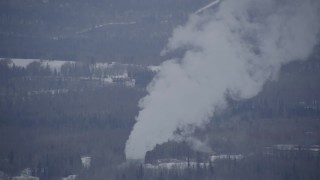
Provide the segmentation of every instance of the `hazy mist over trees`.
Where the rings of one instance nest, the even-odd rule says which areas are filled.
[[[9,180],[16,176],[30,176],[37,177],[41,180],[104,180],[210,180],[262,179],[283,180],[316,180],[320,178],[320,49],[318,44],[306,61],[290,63],[281,67],[278,76],[266,81],[258,95],[252,98],[240,101],[230,98],[226,99],[228,107],[215,110],[214,116],[209,118],[206,126],[195,128],[191,136],[204,144],[193,144],[185,139],[158,144],[145,154],[144,161],[128,160],[125,153],[126,144],[141,109],[141,99],[149,94],[150,84],[155,82],[161,63],[170,58],[180,58],[186,49],[181,48],[164,56],[160,56],[175,28],[186,23],[190,14],[212,2],[208,0],[16,0],[0,0],[0,180]],[[183,129],[176,128],[174,135],[178,137],[183,135]],[[186,99],[190,106],[197,104],[193,100]],[[20,62],[29,62],[24,65]]]

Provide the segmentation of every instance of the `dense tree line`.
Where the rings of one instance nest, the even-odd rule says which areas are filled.
[[[267,149],[278,144],[289,144],[307,147],[320,144],[319,97],[320,87],[319,83],[320,62],[316,59],[307,62],[292,64],[283,68],[277,82],[271,81],[267,84],[262,92],[255,98],[241,102],[229,101],[229,108],[216,113],[207,127],[196,129],[193,137],[206,142],[212,151],[218,154],[241,154],[245,157],[241,160],[223,159],[212,162],[207,158],[208,154],[191,149],[187,142],[169,142],[159,146],[146,154],[146,163],[153,163],[160,159],[176,159],[198,162],[185,169],[150,169],[141,164],[130,164],[126,163],[124,151],[126,141],[132,128],[139,110],[138,105],[139,99],[147,94],[143,88],[152,78],[154,73],[137,66],[125,67],[116,64],[114,69],[109,69],[105,72],[101,71],[92,71],[90,60],[76,65],[68,64],[59,72],[55,72],[37,62],[32,63],[25,68],[9,67],[10,60],[0,60],[0,171],[12,176],[17,175],[25,168],[30,168],[33,174],[45,180],[58,179],[73,174],[77,174],[79,179],[232,179],[319,179],[319,152],[301,148],[294,151],[273,149],[270,153]],[[97,77],[106,73],[117,74],[127,69],[128,76],[137,78],[141,87],[129,88],[122,86],[116,86],[104,85],[90,77]],[[92,163],[90,168],[84,168],[80,159],[83,155],[92,157]],[[204,167],[201,163],[207,163]]]
[[[0,100],[0,171],[13,175],[18,175],[23,168],[31,168],[33,174],[43,179],[54,179],[73,174],[86,174],[89,170],[84,168],[81,163],[80,158],[85,155],[92,157],[92,169],[100,170],[99,167],[114,168],[115,164],[124,161],[124,145],[138,111],[137,105],[140,98],[145,94],[144,87],[130,88],[114,85],[102,85],[99,81],[80,78],[98,76],[98,72],[88,71],[90,64],[67,65],[59,72],[55,72],[38,62],[31,63],[26,68],[10,67],[10,60],[0,60],[1,73]],[[111,71],[117,74],[123,73],[124,69],[119,67],[117,71],[114,67]],[[132,77],[136,77],[131,67],[130,73]],[[141,72],[146,71],[139,68]]]
[[[118,180],[132,179],[141,180],[194,180],[198,179],[209,180],[232,180],[243,179],[254,180],[259,179],[290,180],[294,179],[307,180],[315,180],[319,178],[320,174],[318,170],[320,165],[320,154],[313,154],[309,152],[302,151],[298,151],[294,153],[286,152],[275,152],[271,157],[270,155],[258,154],[245,158],[240,161],[229,159],[220,160],[213,162],[209,162],[204,165],[199,165],[187,167],[182,169],[178,167],[169,169],[164,168],[160,169],[149,169],[139,165],[133,166],[128,166],[122,169],[114,178]]]

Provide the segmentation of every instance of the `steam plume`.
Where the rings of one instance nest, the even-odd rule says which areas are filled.
[[[140,101],[141,110],[136,118],[136,123],[126,144],[126,159],[144,159],[145,153],[154,148],[156,144],[160,144],[177,138],[174,133],[178,127],[182,131],[181,136],[186,137],[192,133],[194,127],[204,126],[217,108],[222,108],[227,105],[226,97],[232,98],[236,100],[247,99],[256,95],[262,88],[264,83],[268,80],[276,77],[281,66],[295,60],[305,60],[311,53],[318,40],[319,24],[319,1],[307,0],[223,0],[214,11],[191,15],[186,25],[176,28],[165,50],[167,52],[182,48],[187,49],[182,59],[168,60],[162,64],[160,71],[147,89],[149,94]]]

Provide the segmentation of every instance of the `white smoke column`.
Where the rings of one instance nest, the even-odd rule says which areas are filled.
[[[170,51],[182,48],[188,49],[181,60],[170,60],[163,63],[160,71],[148,88],[148,95],[140,101],[141,110],[136,118],[136,123],[127,142],[125,151],[127,159],[144,159],[145,153],[154,148],[156,144],[161,144],[168,141],[176,139],[174,133],[178,127],[183,132],[183,136],[187,136],[192,133],[194,127],[204,126],[217,108],[222,108],[227,105],[226,96],[238,100],[250,98],[256,95],[262,88],[264,83],[268,80],[276,77],[281,65],[296,60],[304,60],[311,54],[317,42],[319,29],[319,2],[310,0],[223,0],[214,12],[198,15],[191,15],[189,21],[185,26],[176,28],[165,51]]]

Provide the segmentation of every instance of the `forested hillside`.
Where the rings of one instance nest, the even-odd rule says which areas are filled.
[[[311,10],[317,9],[304,1],[251,1],[250,7],[244,6],[236,0],[230,1],[194,0],[0,0],[0,180],[11,180],[15,177],[37,177],[41,180],[240,180],[320,180],[320,45],[315,47],[320,29],[317,25],[318,13]],[[134,142],[147,139],[143,150],[144,160],[130,158],[125,150],[130,134],[140,128]],[[174,49],[164,56],[159,55],[170,40],[168,51]],[[141,122],[148,122],[140,126],[139,111],[148,114]],[[158,126],[172,121],[173,125],[166,131],[161,132],[166,126]],[[159,136],[160,141],[145,137],[153,135]],[[195,102],[200,97],[204,104]],[[153,107],[144,107],[150,101]],[[306,57],[310,57],[305,61],[296,61]],[[215,96],[206,97],[216,92],[220,92]],[[191,113],[184,113],[191,110],[199,108]],[[166,132],[172,132],[169,139]],[[211,103],[210,98],[218,100]],[[300,8],[299,3],[307,6]],[[190,105],[183,108],[184,103]],[[157,104],[159,99],[164,101]]]
[[[93,61],[112,61],[143,64],[158,64],[165,59],[159,56],[160,52],[167,42],[168,37],[171,35],[173,28],[184,23],[187,19],[188,15],[207,3],[208,0],[195,1],[193,0],[164,0],[160,1],[156,0],[94,0],[89,2],[85,0],[2,0],[0,4],[0,57],[56,59],[74,60],[89,59]]]
[[[171,142],[157,146],[154,150],[147,153],[145,162],[153,165],[125,165],[124,147],[138,112],[138,100],[146,94],[145,87],[150,81],[154,74],[142,66],[126,66],[119,64],[105,71],[105,77],[109,74],[116,75],[127,71],[128,75],[141,83],[134,86],[127,86],[121,83],[104,83],[98,78],[101,74],[89,64],[67,65],[58,72],[51,71],[49,67],[41,66],[38,62],[30,63],[26,68],[8,66],[10,60],[1,60],[0,115],[1,149],[0,156],[0,171],[8,176],[19,175],[23,169],[30,168],[33,175],[45,179],[57,179],[75,174],[81,179],[133,179],[195,179],[202,178],[233,179],[237,177],[244,177],[249,180],[258,177],[277,179],[291,178],[293,171],[299,174],[300,179],[317,179],[319,166],[320,122],[320,106],[319,85],[320,71],[319,56],[314,56],[311,60],[301,63],[294,63],[283,67],[277,81],[270,81],[258,96],[250,100],[240,102],[230,101],[227,109],[217,113],[206,128],[196,130],[195,137],[207,143],[212,151],[206,153],[192,149],[186,142],[177,143]],[[186,168],[174,168],[158,170],[159,164],[174,163],[190,163]],[[229,155],[240,155],[241,159],[223,158],[217,161],[211,161],[209,157],[215,155],[219,157],[224,154]],[[81,157],[91,157],[91,163],[89,168],[85,168],[81,162]],[[307,169],[302,166],[314,167]]]

